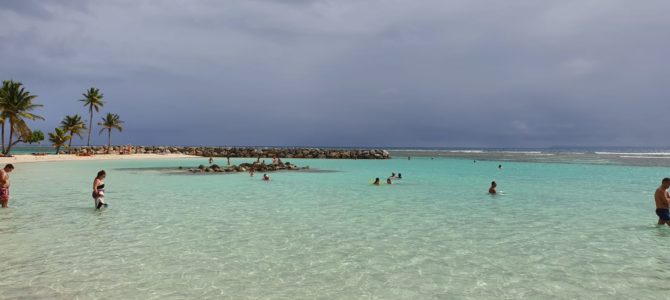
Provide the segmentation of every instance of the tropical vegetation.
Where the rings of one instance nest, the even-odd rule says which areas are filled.
[[[88,135],[87,146],[90,146],[91,132],[93,129],[92,125],[93,115],[93,111],[98,112],[100,108],[104,106],[103,95],[97,88],[92,87],[85,92],[87,93],[82,94],[85,98],[78,101],[84,102],[84,107],[88,107],[90,115],[89,124],[89,130]]]
[[[56,149],[56,154],[58,154],[60,150],[60,148],[66,144],[72,137],[71,135],[67,135],[66,131],[58,127],[54,129],[56,131],[53,133],[49,133],[49,140],[53,145]]]
[[[28,121],[45,120],[42,116],[35,114],[34,110],[43,106],[34,102],[37,97],[26,90],[21,82],[10,80],[2,81],[0,89],[0,147],[3,155],[9,155],[13,146],[19,143],[24,143],[28,144],[39,143],[45,139],[44,133],[39,130],[33,130],[28,126]],[[48,134],[49,140],[56,149],[57,154],[63,146],[71,149],[73,137],[78,136],[81,140],[84,132],[88,131],[87,146],[90,146],[94,111],[98,113],[104,105],[103,96],[99,89],[92,87],[82,94],[84,98],[80,100],[88,110],[90,117],[88,127],[80,114],[66,115],[54,131]],[[113,130],[123,131],[123,122],[117,114],[109,113],[97,124],[101,127],[100,134],[107,130],[108,136],[107,153],[111,151],[111,134]]]
[[[101,119],[103,121],[97,124],[103,127],[98,134],[102,134],[106,129],[108,133],[108,142],[107,153],[110,153],[111,145],[111,133],[112,129],[115,129],[122,133],[123,128],[122,125],[124,122],[120,120],[119,115],[111,113],[107,113],[107,115]]]
[[[0,89],[0,125],[2,148],[3,155],[8,155],[12,147],[20,142],[29,143],[39,138],[39,135],[33,135],[32,131],[27,124],[26,120],[45,120],[40,116],[31,112],[36,109],[44,105],[32,103],[37,97],[26,90],[21,82],[10,80],[5,80]],[[9,130],[9,140],[5,143],[6,124]],[[17,136],[15,141],[14,139],[15,134]]]
[[[72,138],[69,140],[68,147],[69,148],[71,147],[72,141],[75,135],[82,139],[81,133],[84,132],[87,128],[86,124],[83,121],[81,117],[77,114],[73,115],[74,116],[66,115],[63,119],[60,124],[61,124],[60,128],[69,133]]]

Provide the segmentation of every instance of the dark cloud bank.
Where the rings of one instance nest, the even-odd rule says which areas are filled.
[[[426,146],[517,147],[626,145],[631,146],[668,146],[666,131],[670,73],[667,58],[670,42],[670,1],[446,1],[442,0],[234,1],[24,1],[0,1],[0,72],[2,79],[20,79],[46,107],[38,112],[48,119],[34,126],[49,131],[67,114],[86,112],[76,100],[92,85],[101,89],[108,102],[103,110],[118,113],[126,122],[126,130],[113,138],[118,143],[151,144],[382,146]]]

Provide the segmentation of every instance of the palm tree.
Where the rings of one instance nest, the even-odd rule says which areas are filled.
[[[49,141],[52,142],[54,147],[56,147],[56,154],[58,154],[61,147],[65,145],[72,137],[71,135],[66,135],[67,133],[66,131],[60,128],[55,128],[55,132],[53,133],[49,133]]]
[[[26,119],[33,120],[44,120],[44,118],[29,112],[36,108],[44,106],[31,102],[38,96],[30,94],[23,86],[22,83],[10,80],[4,81],[0,93],[0,121],[2,121],[1,129],[3,154],[8,154],[11,150],[12,146],[31,137],[32,132],[26,122]],[[6,148],[4,143],[5,125],[5,121],[9,121],[10,136]],[[20,136],[14,142],[14,133],[16,133]]]
[[[88,135],[87,146],[90,146],[90,142],[92,127],[93,114],[93,110],[99,113],[99,109],[104,106],[103,95],[97,88],[92,87],[83,94],[82,95],[86,98],[78,100],[84,103],[84,107],[88,107],[90,114],[89,131]]]
[[[103,127],[98,134],[102,134],[106,129],[108,132],[108,146],[107,153],[110,153],[111,143],[111,133],[112,129],[117,129],[121,133],[124,128],[120,125],[124,123],[117,114],[107,113],[107,115],[101,119],[104,121],[97,124]]]
[[[67,132],[69,132],[70,137],[74,137],[76,135],[82,138],[81,133],[87,128],[81,117],[77,114],[73,115],[75,116],[66,115],[61,122],[61,128]],[[69,140],[68,148],[71,148],[72,139]]]

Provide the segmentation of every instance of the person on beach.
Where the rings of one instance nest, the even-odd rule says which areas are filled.
[[[102,170],[97,173],[97,175],[94,180],[93,185],[93,189],[92,196],[95,202],[95,208],[100,210],[103,206],[108,207],[104,199],[104,186],[105,188],[104,180],[106,176],[106,171]]]
[[[377,177],[374,182],[373,185],[380,185],[380,179]]]
[[[497,186],[497,184],[494,180],[493,182],[492,180],[491,185],[488,191],[489,194],[497,194],[496,188]]]
[[[14,167],[12,164],[7,164],[0,172],[0,203],[2,208],[7,208],[10,197],[9,194],[9,189],[10,185],[9,174],[13,171]]]
[[[670,178],[666,178],[668,177],[662,179],[661,185],[656,189],[654,197],[656,206],[656,213],[659,218],[658,225],[666,224],[670,227],[670,196],[667,191],[670,186]]]
[[[265,181],[269,181],[270,179],[270,177],[266,174],[263,175],[263,180]]]

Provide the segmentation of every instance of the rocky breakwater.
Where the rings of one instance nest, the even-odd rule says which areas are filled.
[[[278,162],[271,164],[267,164],[258,161],[253,163],[243,163],[239,165],[219,166],[218,164],[214,164],[207,166],[201,164],[196,168],[186,168],[190,172],[195,173],[212,172],[217,173],[246,172],[267,172],[280,171],[284,170],[289,171],[305,170],[309,169],[309,166],[299,167],[288,162],[284,163]],[[180,167],[183,171],[185,168]]]
[[[380,149],[337,149],[315,148],[264,148],[242,147],[186,147],[164,146],[112,146],[109,154],[181,154],[208,157],[221,157],[282,158],[306,158],[329,159],[387,159],[391,158],[388,151]],[[101,146],[94,147],[80,147],[71,149],[71,153],[76,154],[107,154],[107,147]]]

